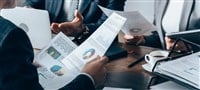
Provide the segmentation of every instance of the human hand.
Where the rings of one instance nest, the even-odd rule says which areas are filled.
[[[166,48],[167,50],[171,50],[175,42],[176,41],[168,37],[165,37],[166,44]],[[176,45],[174,49],[177,50],[183,51],[187,51],[187,49],[184,43],[185,42],[179,41]],[[191,48],[190,45],[189,48]]]
[[[137,45],[141,45],[145,43],[145,40],[143,36],[134,36],[130,35],[126,35],[124,36],[125,42],[125,43],[130,44]]]
[[[77,9],[75,12],[75,17],[73,21],[71,22],[56,23],[52,23],[51,28],[54,33],[59,33],[61,30],[65,35],[77,37],[81,35],[84,31],[83,26],[84,28],[83,23],[83,17],[79,11]]]
[[[42,65],[38,63],[38,62],[34,60],[32,64],[37,68],[42,67]]]
[[[87,63],[82,70],[82,72],[86,73],[92,76],[94,80],[96,85],[98,85],[102,83],[104,81],[106,73],[106,69],[105,66],[108,61],[108,58],[107,57],[103,57],[97,56],[95,59],[90,62]]]
[[[1,2],[1,8],[14,8],[16,5],[16,0],[1,0],[0,4]]]

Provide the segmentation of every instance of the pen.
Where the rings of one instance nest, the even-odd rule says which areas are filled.
[[[128,65],[128,68],[130,68],[135,65],[142,61],[143,61],[145,56],[142,56],[142,57]]]

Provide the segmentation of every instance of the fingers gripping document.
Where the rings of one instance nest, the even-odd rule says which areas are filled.
[[[74,69],[81,70],[82,68],[85,64],[86,63],[94,59],[98,55],[103,56],[113,41],[116,36],[119,32],[126,20],[127,19],[115,13],[113,13],[96,31],[84,42],[71,53],[64,59],[60,61],[70,70],[70,69]]]
[[[113,13],[93,34],[84,42],[81,45],[77,47],[73,42],[62,33],[59,33],[45,49],[37,56],[38,58],[37,62],[42,66],[38,68],[39,78],[40,84],[46,89],[51,89],[55,90],[61,88],[72,80],[79,74],[81,73],[81,70],[84,65],[88,62],[92,60],[97,57],[97,55],[103,56],[105,53],[122,27],[126,20],[127,19],[115,13]]]

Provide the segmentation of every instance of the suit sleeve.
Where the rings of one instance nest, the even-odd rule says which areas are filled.
[[[156,32],[158,31],[154,31],[153,30],[152,35],[146,36],[144,36],[145,42],[145,46],[148,46],[158,48],[162,48],[161,44],[158,33]]]
[[[105,7],[109,9],[121,11],[125,10],[124,9],[125,1],[127,0],[105,0],[103,3],[109,2],[108,3]],[[89,28],[89,33],[91,33],[95,31],[108,17],[103,13],[99,19],[96,23],[91,23],[85,25]]]
[[[97,21],[96,22],[88,23],[87,22],[87,21],[83,23],[87,23],[84,25],[86,25],[89,30],[88,29],[88,33],[83,36],[82,37],[79,41],[80,43],[87,39],[100,25],[104,23],[104,21],[108,18],[100,9],[101,8],[97,8],[95,9],[99,9],[97,15],[98,14],[102,14],[101,15]],[[124,9],[125,1],[127,0],[102,0],[102,2],[97,4],[104,6],[106,8],[114,10],[123,11]],[[99,6],[94,6],[97,7]],[[91,19],[90,17],[89,19]]]
[[[45,7],[45,0],[25,0],[25,6],[28,6],[34,8],[40,9],[44,9]]]
[[[95,90],[95,88],[92,81],[88,76],[82,74],[78,76],[74,79],[74,80],[62,88],[58,90]]]
[[[4,37],[0,45],[0,72],[0,89],[3,90],[42,90],[42,88],[39,83],[38,81],[38,77],[36,68],[32,65],[33,57],[33,50],[30,42],[27,36],[24,31],[19,29],[19,28],[15,28],[17,29],[12,30],[6,34],[2,36],[4,36]]]

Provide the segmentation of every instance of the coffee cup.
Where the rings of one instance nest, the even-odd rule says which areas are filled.
[[[168,51],[160,50],[155,50],[157,51],[153,51],[148,54],[145,55],[145,60],[151,67],[152,68],[157,61],[162,59],[167,58],[167,57],[169,53]]]

